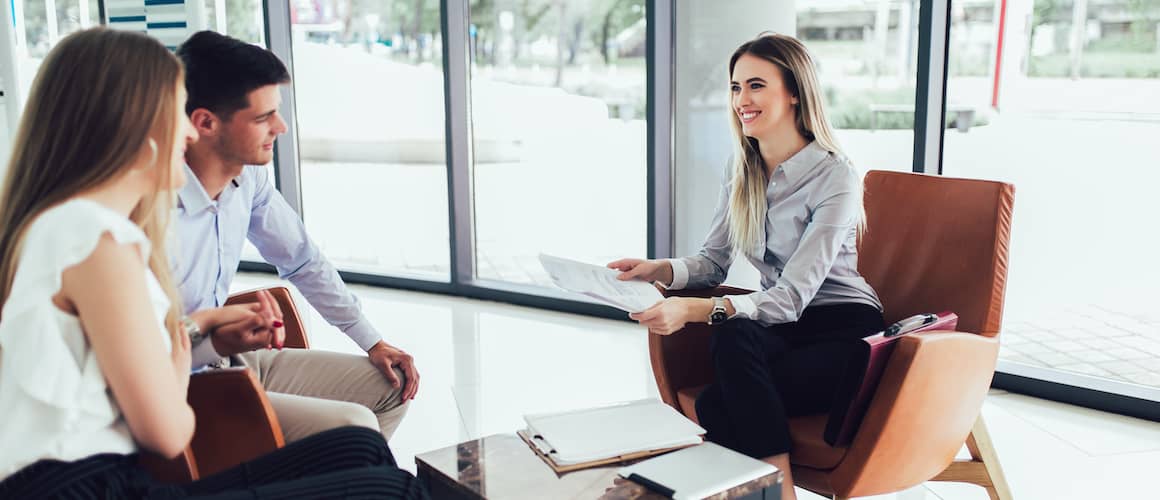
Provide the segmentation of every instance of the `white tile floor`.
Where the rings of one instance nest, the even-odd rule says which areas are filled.
[[[353,285],[368,317],[390,341],[415,355],[422,376],[420,392],[391,443],[400,464],[414,471],[413,455],[480,436],[513,431],[521,426],[523,413],[582,407],[657,395],[649,364],[645,332],[631,323],[585,317],[482,301]],[[1160,424],[994,390],[982,409],[1016,499],[1155,498],[1154,475],[1160,460]],[[904,492],[872,498],[907,500],[986,500],[982,488],[957,484],[930,483]],[[358,348],[307,306],[305,317],[313,348],[358,353]],[[279,281],[271,275],[243,274],[234,283],[238,291]],[[822,498],[802,491],[799,499]]]

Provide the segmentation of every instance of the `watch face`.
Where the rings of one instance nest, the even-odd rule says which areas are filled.
[[[722,311],[723,312],[713,312],[710,317],[712,323],[716,324],[722,322],[726,320],[726,313]]]

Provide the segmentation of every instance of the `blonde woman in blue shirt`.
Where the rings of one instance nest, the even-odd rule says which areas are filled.
[[[795,499],[790,473],[788,417],[828,411],[846,362],[840,345],[883,329],[880,300],[857,270],[857,240],[863,224],[862,179],[838,147],[822,107],[822,96],[810,55],[797,39],[772,33],[744,43],[732,55],[729,66],[732,124],[736,145],[731,173],[722,186],[716,213],[702,250],[692,257],[658,260],[623,259],[608,264],[621,272],[619,278],[657,281],[671,289],[715,287],[723,282],[736,252],[742,255],[761,272],[762,291],[713,299],[671,297],[632,317],[655,334],[670,335],[692,321],[715,325],[711,348],[716,380],[697,400],[696,413],[710,440],[773,464],[786,473],[782,498]]]

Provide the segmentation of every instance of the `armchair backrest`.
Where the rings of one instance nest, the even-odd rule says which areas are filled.
[[[875,289],[884,306],[887,324],[917,313],[951,310],[959,316],[958,330],[992,336],[998,334],[1002,319],[1015,186],[1006,183],[884,171],[870,171],[865,178],[865,207],[867,215],[867,229],[859,248],[859,271]]]

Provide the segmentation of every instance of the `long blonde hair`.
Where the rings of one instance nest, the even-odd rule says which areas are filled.
[[[165,324],[171,336],[176,336],[181,305],[171,277],[165,243],[175,194],[170,190],[171,174],[170,162],[178,114],[177,87],[184,79],[181,62],[159,42],[143,34],[96,28],[76,32],[62,39],[41,64],[18,130],[0,200],[0,304],[5,303],[11,292],[25,231],[31,222],[45,210],[123,174],[152,138],[156,145],[153,168],[157,169],[157,190],[143,198],[129,216],[151,240],[152,249],[148,264],[171,302]]]
[[[799,99],[795,110],[795,122],[798,132],[809,141],[815,141],[821,148],[844,158],[824,112],[822,91],[815,72],[814,63],[805,47],[795,38],[779,34],[764,34],[739,46],[731,57],[728,69],[730,79],[738,59],[748,54],[772,63],[779,69],[787,91]],[[764,223],[767,208],[766,193],[768,177],[757,139],[744,136],[739,117],[730,109],[732,131],[735,138],[729,208],[729,237],[734,250],[760,257],[764,246]]]

